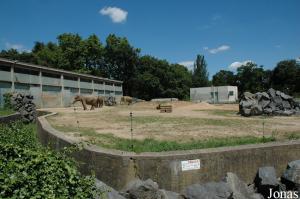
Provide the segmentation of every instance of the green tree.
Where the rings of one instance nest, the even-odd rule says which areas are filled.
[[[209,75],[207,71],[207,64],[203,55],[197,55],[196,60],[194,64],[194,67],[192,79],[193,87],[205,87],[210,85],[210,83],[208,77]]]
[[[132,96],[133,92],[133,87],[135,83],[136,75],[136,68],[139,56],[140,50],[131,46],[127,39],[124,37],[118,37],[111,33],[106,39],[105,54],[105,59],[107,66],[107,71],[110,76],[115,79],[122,80],[123,82],[123,90],[124,94]]]
[[[212,79],[212,84],[215,86],[223,86],[232,85],[236,85],[236,78],[233,72],[231,71],[221,70],[215,74]]]
[[[238,68],[237,71],[237,80],[238,88],[241,95],[244,91],[254,92],[252,93],[267,90],[266,85],[268,85],[268,79],[262,65],[258,67],[256,63],[250,62],[249,62],[244,65]]]
[[[70,70],[79,70],[84,68],[85,61],[84,56],[84,43],[81,37],[77,34],[67,33],[63,33],[65,34],[62,34],[57,37],[58,41],[58,45],[61,50],[62,56],[66,64],[63,67],[63,69]]]
[[[300,91],[300,84],[299,86],[300,78],[300,65],[295,61],[297,60],[286,60],[278,62],[272,73],[271,80],[271,85],[276,89],[292,94],[296,92],[299,93]]]

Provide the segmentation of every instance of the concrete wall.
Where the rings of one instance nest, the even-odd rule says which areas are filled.
[[[76,73],[28,64],[14,62],[0,58],[0,106],[3,106],[3,94],[9,92],[14,92],[28,93],[34,96],[34,101],[38,108],[45,107],[65,107],[70,105],[75,95],[79,94],[84,95],[96,95],[107,96],[111,95],[116,97],[118,99],[123,95],[122,88],[122,82],[115,80],[111,80],[94,76]]]
[[[12,122],[19,120],[23,119],[21,118],[23,117],[19,114],[21,113],[15,113],[13,114],[12,114],[4,116],[0,116],[0,123],[6,124]]]
[[[144,180],[150,178],[158,182],[159,186],[165,189],[179,192],[185,187],[194,183],[202,183],[210,181],[219,181],[225,176],[226,172],[234,172],[242,179],[248,183],[252,182],[258,168],[262,166],[275,166],[278,177],[281,175],[289,161],[300,159],[300,140],[296,141],[278,142],[263,144],[238,146],[232,147],[225,147],[209,149],[155,153],[143,153],[139,154],[114,150],[109,150],[94,146],[85,146],[83,150],[78,152],[74,153],[74,157],[80,162],[80,170],[85,174],[90,174],[92,170],[95,171],[96,177],[114,188],[118,190],[122,189],[128,182],[135,178],[139,178]],[[76,142],[77,141],[67,137],[62,133],[52,128],[46,119],[47,116],[38,117],[38,137],[43,145],[48,145],[57,150]],[[200,159],[200,169],[182,171],[182,161]]]
[[[203,101],[213,103],[221,103],[236,102],[238,98],[237,87],[235,86],[220,86],[218,87],[206,87],[194,88],[190,88],[190,97],[191,101],[196,102],[201,102]],[[230,95],[230,91],[234,92],[233,93],[233,95]]]

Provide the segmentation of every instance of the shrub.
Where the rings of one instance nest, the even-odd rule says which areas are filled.
[[[59,153],[43,147],[39,145],[35,137],[34,125],[25,125],[19,122],[8,125],[0,125],[0,198],[95,198],[97,191],[95,187],[95,177],[83,177],[78,171],[75,163],[71,158],[67,157],[68,152]],[[73,151],[69,149],[65,151]]]

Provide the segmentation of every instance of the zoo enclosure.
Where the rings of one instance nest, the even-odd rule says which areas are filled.
[[[10,92],[15,92],[28,93],[34,96],[34,101],[38,108],[59,107],[69,107],[73,99],[76,94],[86,95],[115,96],[118,100],[123,94],[122,81],[120,81],[89,75],[83,74],[62,70],[36,65],[19,62],[0,58],[0,106],[3,106],[3,94]]]

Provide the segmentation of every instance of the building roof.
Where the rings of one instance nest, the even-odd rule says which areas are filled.
[[[10,60],[2,58],[0,58],[0,62],[1,64],[10,65],[8,66],[14,65],[20,67],[24,67],[33,69],[37,70],[41,70],[46,71],[52,73],[56,73],[70,75],[78,77],[87,78],[97,80],[106,81],[104,82],[118,83],[122,84],[123,83],[122,81],[105,78],[91,75],[83,74],[65,70],[59,69],[43,66],[32,64],[21,62],[20,62],[16,60]]]

